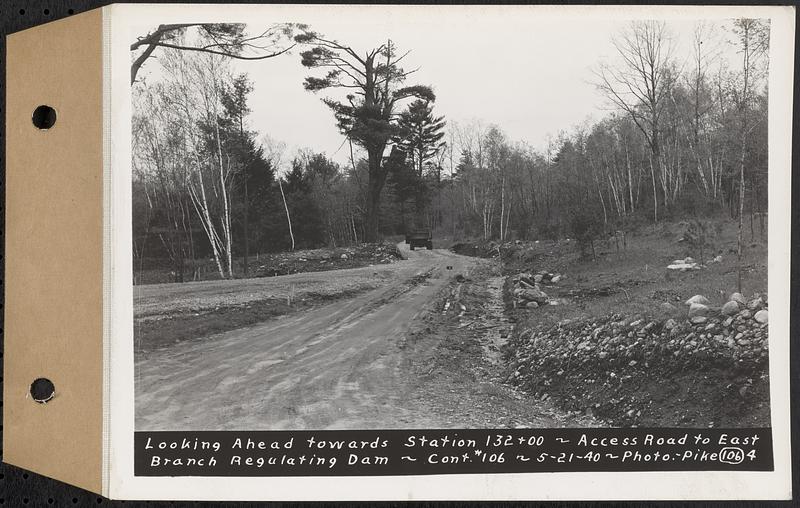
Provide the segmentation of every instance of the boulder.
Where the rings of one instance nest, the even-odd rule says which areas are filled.
[[[739,304],[737,301],[731,300],[724,305],[721,310],[721,313],[726,316],[730,316],[735,314],[739,312]]]
[[[763,310],[759,310],[754,316],[754,319],[759,323],[763,324],[768,322],[768,311],[765,309],[761,309]]]
[[[661,311],[667,314],[672,315],[678,312],[678,310],[675,306],[670,303],[666,302],[662,303],[661,303],[659,307]]]
[[[542,282],[543,278],[543,275],[541,274],[536,274],[533,278],[533,279],[535,283],[539,283]]]
[[[667,266],[667,270],[675,270],[679,271],[684,272],[688,270],[699,270],[700,268],[697,263],[684,263],[674,263]]]
[[[685,303],[685,304],[690,306],[693,304],[701,304],[706,306],[711,304],[709,303],[711,303],[707,298],[702,295],[698,294],[688,299]]]
[[[526,308],[538,308],[539,306],[539,304],[535,301],[529,301],[525,304]]]
[[[522,288],[526,288],[535,289],[535,284],[530,283],[528,282],[524,279],[520,279],[519,284]]]
[[[736,292],[732,294],[731,295],[729,299],[729,300],[735,302],[740,305],[746,305],[747,301],[745,297],[740,293]]]
[[[347,254],[343,254],[345,253],[341,254],[340,258],[343,259],[348,259],[348,258]]]
[[[672,319],[668,319],[664,324],[664,328],[670,330],[674,328],[678,324]]]
[[[706,315],[709,311],[709,307],[703,304],[699,303],[691,303],[689,310],[689,317],[702,316]]]
[[[542,304],[546,302],[548,298],[548,295],[542,291],[534,288],[535,289],[525,289],[521,292],[519,296],[523,299],[529,301],[533,301],[539,304]]]
[[[762,298],[759,297],[752,300],[747,304],[747,308],[751,310],[751,311],[755,311],[759,309],[764,306],[763,305],[764,303]]]
[[[692,317],[691,318],[691,322],[694,324],[701,324],[705,323],[708,319],[704,316],[700,315],[696,315]]]
[[[561,280],[562,276],[559,274],[560,275],[555,275],[555,276],[551,278],[551,282],[556,283],[557,283]]]

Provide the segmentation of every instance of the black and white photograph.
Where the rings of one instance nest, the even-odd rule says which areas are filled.
[[[151,22],[130,27],[133,332],[136,431],[618,428],[767,428],[771,426],[768,272],[769,148],[770,19],[746,17],[626,17],[623,11],[555,17],[520,16],[496,7],[480,17],[442,9],[416,10],[414,16],[390,16],[373,9],[349,22],[342,15],[315,21],[256,16],[237,22]]]

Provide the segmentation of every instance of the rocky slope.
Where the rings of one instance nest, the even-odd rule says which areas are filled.
[[[712,307],[700,294],[686,302],[687,311],[672,306],[672,317],[655,319],[614,313],[591,319],[566,319],[552,326],[516,330],[506,350],[509,367],[508,381],[542,399],[553,398],[569,410],[580,410],[603,419],[614,425],[632,426],[742,426],[769,425],[768,358],[768,309],[763,298],[755,295],[748,300],[737,293],[723,307]]]

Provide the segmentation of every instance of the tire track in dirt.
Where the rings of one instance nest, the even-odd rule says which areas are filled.
[[[502,278],[491,275],[488,261],[436,250],[409,252],[409,265],[395,273],[394,284],[305,312],[290,315],[252,326],[180,344],[136,358],[136,430],[227,430],[479,428],[590,426],[594,424],[560,411],[503,383],[502,345],[509,326],[503,314]],[[467,312],[441,313],[447,298],[466,301]],[[470,321],[481,321],[478,327],[468,326]]]
[[[542,401],[504,382],[507,373],[503,356],[503,347],[511,331],[512,325],[505,317],[503,299],[503,277],[498,276],[490,263],[484,262],[473,266],[465,279],[438,295],[438,301],[431,303],[434,310],[423,317],[407,340],[409,370],[414,372],[417,379],[417,388],[412,394],[415,404],[439,415],[444,428],[508,428],[587,427],[602,426],[601,422],[586,416],[561,410],[548,401]]]
[[[433,415],[421,415],[407,404],[405,376],[397,367],[402,364],[402,353],[397,344],[419,311],[450,279],[440,276],[445,265],[452,264],[460,268],[473,263],[470,259],[439,251],[409,253],[410,262],[417,270],[412,278],[349,300],[335,303],[304,313],[182,344],[139,358],[136,367],[136,430],[201,429],[381,428],[434,427],[439,423]]]

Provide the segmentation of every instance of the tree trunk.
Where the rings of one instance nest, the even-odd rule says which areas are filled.
[[[224,165],[218,116],[215,114],[214,120],[218,162],[219,166],[219,172],[220,190],[223,206],[222,226],[224,241],[225,259],[227,266],[227,274],[228,278],[232,278],[232,245],[231,232],[230,201],[228,191],[226,185],[226,173],[224,169]]]
[[[248,184],[247,164],[244,164],[242,174],[243,178],[244,204],[243,230],[244,244],[244,257],[243,261],[244,265],[243,269],[245,278],[248,276],[249,268],[249,211]],[[239,111],[240,137],[243,144],[245,140],[243,118],[243,112]]]
[[[743,268],[742,263],[743,226],[745,185],[744,174],[746,147],[746,134],[742,134],[742,140],[741,153],[740,157],[739,206],[738,237],[737,262],[738,271],[737,280],[737,289],[739,293],[742,293],[742,272]]]
[[[220,258],[219,245],[219,239],[214,228],[213,222],[210,216],[203,178],[202,174],[198,172],[197,179],[199,183],[200,193],[199,197],[193,188],[190,188],[191,193],[196,210],[201,219],[201,222],[211,245],[214,260],[221,278],[224,279],[225,275]]]
[[[244,216],[243,221],[244,251],[244,276],[247,277],[249,270],[249,206],[248,195],[247,176],[245,173],[244,180]]]
[[[500,228],[500,242],[503,242],[505,239],[504,221],[505,209],[505,175],[503,175],[501,182],[501,205]]]
[[[378,217],[379,211],[380,189],[373,178],[369,178],[368,186],[367,207],[365,221],[365,242],[377,243],[378,233]]]
[[[738,292],[742,294],[742,275],[743,267],[742,263],[743,223],[745,188],[745,166],[747,146],[748,123],[747,120],[749,89],[749,48],[750,38],[749,25],[745,25],[745,31],[743,39],[743,86],[741,108],[741,147],[740,158],[739,199],[738,241],[737,258],[737,284]]]
[[[653,193],[654,211],[654,223],[657,223],[658,219],[658,211],[657,190],[655,169],[653,164],[653,160],[651,156],[650,162],[652,182]]]
[[[379,213],[380,197],[385,178],[381,164],[383,149],[378,150],[374,148],[368,150],[368,163],[369,167],[368,178],[368,184],[367,207],[365,221],[364,241],[371,243],[377,242],[378,238],[379,224],[378,217]]]
[[[294,240],[292,225],[289,211],[287,203],[284,192],[282,188],[281,178],[278,178],[279,187],[285,209],[291,241],[291,250],[294,251],[295,249],[295,238]]]

